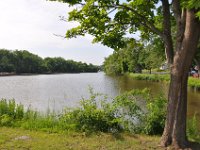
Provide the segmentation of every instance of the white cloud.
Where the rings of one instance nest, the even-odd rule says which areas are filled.
[[[74,22],[70,23],[63,22],[59,20],[59,16],[67,16],[67,12],[71,11],[67,4],[55,2],[51,2],[44,0],[1,0],[0,3],[0,48],[13,49],[26,49],[43,57],[52,56],[61,56],[67,59],[74,59],[78,61],[84,61],[89,63],[100,64],[103,62],[104,57],[108,56],[112,51],[112,50],[99,44],[91,44],[92,36],[81,37],[74,39],[67,40],[59,37],[54,36],[53,34],[57,34],[64,35],[67,29],[74,27],[78,24]]]

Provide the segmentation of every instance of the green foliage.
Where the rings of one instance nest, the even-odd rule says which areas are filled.
[[[23,105],[19,104],[16,104],[14,100],[11,100],[7,101],[6,99],[2,99],[1,101],[0,99],[0,126],[3,125],[3,126],[6,125],[13,125],[14,121],[15,120],[19,120],[23,119],[24,115],[24,109]]]
[[[139,80],[145,80],[157,82],[160,81],[169,82],[170,81],[170,77],[169,74],[139,74],[131,73],[127,75],[134,79]]]
[[[102,97],[102,95],[97,93],[94,93],[93,90],[89,90],[91,95],[89,99],[82,99],[80,103],[80,107],[78,108],[65,110],[67,111],[64,114],[62,119],[64,119],[66,123],[68,123],[74,125],[75,129],[79,131],[89,132],[94,131],[108,132],[115,131],[120,131],[121,129],[119,123],[120,123],[118,118],[115,117],[114,111],[112,105],[106,102],[106,98],[102,99],[98,99],[99,96]]]
[[[13,119],[9,116],[9,115],[5,114],[1,116],[0,119],[0,125],[3,126],[11,126],[12,124]]]
[[[68,21],[76,21],[80,23],[78,26],[67,31],[66,36],[67,38],[71,38],[76,37],[79,35],[84,35],[88,33],[94,36],[94,42],[99,42],[112,48],[118,50],[126,45],[126,41],[124,38],[128,33],[132,34],[139,30],[140,30],[143,37],[147,36],[150,31],[148,27],[146,29],[145,25],[148,26],[150,22],[155,22],[154,17],[157,11],[156,5],[159,1],[142,1],[144,0],[130,1],[122,2],[118,0],[100,0],[78,1],[58,0],[60,1],[68,3],[73,6],[76,5],[81,5],[78,9],[76,8],[69,13]],[[144,23],[147,21],[148,23]]]
[[[144,80],[158,82],[165,82],[169,83],[170,79],[170,78],[169,74],[143,74],[129,73],[128,76],[134,79],[139,80]],[[200,80],[197,78],[189,77],[188,82],[188,86],[193,88],[200,89]]]
[[[17,51],[11,51],[3,49],[0,49],[0,72],[16,72],[17,74],[24,73],[65,73],[84,72],[97,72],[99,69],[99,67],[91,64],[88,64],[71,60],[64,60],[66,59],[60,57],[50,58],[48,57],[44,59],[27,51],[21,51],[15,50]]]
[[[156,97],[147,101],[147,113],[144,119],[145,119],[144,127],[143,131],[145,134],[152,135],[160,134],[161,135],[164,129],[165,122],[166,116],[166,106],[167,102],[166,97],[165,99],[162,95],[157,97]]]
[[[123,58],[122,60],[123,55],[118,54],[120,53],[115,53],[115,51],[113,54],[106,58],[105,57],[104,66],[103,64],[104,71],[106,74],[113,75],[120,75],[126,72],[127,71],[126,68],[128,67],[124,67],[123,63],[124,65]]]
[[[198,10],[200,7],[200,1],[198,0],[191,0],[185,1],[181,0],[183,1],[181,2],[183,7],[191,9],[193,9],[193,8]]]
[[[141,72],[141,71],[143,64],[140,60],[141,54],[140,56],[142,49],[143,51],[143,45],[138,42],[137,42],[133,40],[127,40],[126,42],[128,43],[126,47],[117,51],[113,52],[113,54],[109,56],[109,57],[105,59],[104,64],[104,70],[106,73],[107,74],[113,74],[117,75],[119,74],[123,74],[127,72]]]
[[[8,101],[4,99],[0,100],[0,126],[19,127],[26,129],[33,130],[38,130],[50,132],[59,132],[74,131],[90,133],[93,132],[109,132],[116,133],[124,131],[134,133],[142,133],[146,134],[153,135],[161,134],[163,130],[166,112],[166,99],[161,96],[151,96],[149,89],[139,90],[134,90],[126,92],[121,95],[117,96],[113,101],[108,101],[106,96],[101,94],[95,93],[90,89],[91,96],[87,99],[82,99],[80,102],[80,106],[75,108],[67,108],[60,114],[50,113],[44,114],[34,111],[32,111],[29,107],[26,111],[22,105],[16,104],[14,100],[10,100]],[[188,123],[188,128],[187,133],[190,139],[195,140],[199,140],[199,135],[196,118],[195,117],[190,121]]]
[[[141,126],[143,119],[144,115],[145,115],[144,111],[141,106],[138,105],[145,101],[149,98],[149,90],[145,89],[143,90],[132,90],[128,92],[123,93],[123,94],[118,96],[114,99],[113,104],[115,109],[115,113],[117,117],[121,119],[121,126],[122,126],[124,130],[135,133],[140,133],[142,129]]]
[[[21,51],[15,50],[17,51],[9,52],[14,56],[14,60],[10,60],[13,61],[13,64],[15,68],[15,71],[13,72],[20,73],[40,73],[42,72],[44,68],[43,63],[43,59],[40,57],[25,50]]]
[[[188,81],[188,86],[192,87],[193,88],[200,89],[200,80],[198,78],[194,78],[190,77]]]
[[[140,31],[140,36],[142,39],[146,39],[150,40],[152,36],[156,34],[160,36],[164,40],[163,34],[165,29],[163,24],[165,17],[163,16],[162,7],[163,9],[162,3],[158,0],[129,0],[125,1],[113,0],[72,0],[51,0],[54,1],[58,1],[67,3],[71,6],[76,6],[69,14],[68,21],[75,21],[79,23],[78,26],[67,31],[66,36],[67,38],[71,38],[76,37],[80,35],[83,36],[88,33],[94,36],[94,42],[100,42],[105,45],[117,50],[126,46],[126,42],[125,37],[135,37],[130,35],[138,34],[138,31]],[[200,17],[200,10],[199,12],[200,5],[199,0],[182,0],[178,2],[181,6],[181,8],[196,9],[197,17]],[[171,27],[176,27],[175,18],[172,7],[169,8],[171,20],[165,20],[171,22]],[[173,1],[166,1],[171,5]]]
[[[156,38],[152,38],[152,42],[147,45],[141,44],[141,42],[140,41],[130,40],[127,39],[126,43],[128,43],[126,47],[117,51],[114,51],[112,55],[105,59],[104,64],[104,71],[108,74],[113,74],[117,75],[126,73],[127,72],[134,72],[141,73],[142,69],[146,69],[150,70],[154,68],[159,68],[164,61],[165,60],[164,53],[164,48],[163,44],[159,38],[155,37]]]
[[[91,89],[91,97],[88,99],[83,99],[80,103],[80,107],[72,109],[73,108],[68,108],[61,114],[49,113],[45,115],[31,110],[31,109],[24,110],[23,106],[15,104],[14,100],[5,101],[7,100],[3,99],[0,102],[0,126],[14,126],[32,130],[41,130],[51,132],[60,132],[68,130],[74,130],[84,132],[94,132],[98,131],[105,132],[116,132],[122,130],[119,124],[120,120],[115,117],[114,111],[112,105],[106,102],[106,96],[101,100],[97,99],[99,96],[102,97],[102,95],[94,93]]]
[[[121,123],[124,129],[125,130],[131,132],[138,133],[142,133],[150,135],[158,135],[162,134],[164,127],[166,112],[166,106],[167,102],[165,98],[161,95],[159,96],[155,96],[155,97],[151,95],[149,90],[147,89],[143,89],[145,90],[133,90],[129,92],[125,92],[125,93],[115,98],[114,102],[116,103],[118,117],[122,119]],[[143,107],[141,106],[144,105]]]
[[[152,36],[151,38],[151,42],[150,42],[144,47],[143,51],[141,51],[140,57],[140,61],[143,62],[144,65],[144,69],[147,69],[151,71],[153,69],[155,69],[161,67],[161,64],[163,64],[165,60],[164,49],[164,45],[160,38],[156,36]]]
[[[7,101],[3,98],[0,102],[0,110],[1,126],[14,126],[21,127],[26,129],[35,130],[42,130],[52,132],[58,132],[68,130],[74,130],[84,132],[94,132],[98,131],[105,132],[117,132],[125,130],[130,132],[140,132],[141,121],[144,115],[144,113],[139,106],[137,102],[148,98],[148,90],[135,90],[125,93],[120,96],[116,97],[112,102],[108,102],[107,97],[101,94],[95,93],[91,89],[90,91],[91,95],[89,99],[82,99],[80,103],[80,107],[74,108],[67,108],[63,113],[58,115],[53,113],[49,113],[45,115],[31,110],[30,109],[24,110],[22,105],[15,104],[14,100]]]
[[[0,51],[0,72],[13,72],[15,71],[13,61],[10,60],[14,60],[14,56],[8,51],[4,49],[3,49],[1,50]]]
[[[200,134],[199,125],[200,125],[198,121],[197,120],[196,115],[195,115],[190,119],[188,120],[187,125],[188,126],[187,129],[187,135],[190,140],[196,141],[200,141]]]

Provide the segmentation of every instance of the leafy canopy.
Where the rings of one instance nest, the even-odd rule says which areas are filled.
[[[163,21],[161,1],[157,0],[56,0],[61,2],[68,3],[69,5],[74,7],[74,10],[69,13],[68,21],[76,21],[80,23],[78,26],[67,31],[66,38],[71,38],[76,37],[79,35],[83,36],[87,33],[94,36],[93,42],[99,42],[112,48],[116,50],[121,48],[125,46],[126,42],[124,41],[124,37],[130,36],[140,30],[141,37],[147,38],[151,36],[151,35],[155,33],[162,36],[163,32],[163,27],[162,23]],[[193,8],[198,9],[200,8],[200,4],[199,0],[187,0],[189,1],[182,0],[182,7],[186,7],[189,9]],[[200,11],[197,11],[197,16],[200,17]],[[51,1],[57,1],[53,0]]]
[[[71,6],[77,5],[71,13],[70,11],[68,21],[76,21],[80,23],[79,26],[67,31],[66,36],[67,38],[71,38],[76,37],[80,35],[84,36],[87,33],[92,35],[95,37],[93,42],[99,42],[110,47],[114,49],[118,49],[123,47],[126,43],[123,38],[127,36],[127,34],[131,34],[136,33],[136,31],[140,30],[142,36],[147,36],[147,33],[150,33],[150,30],[159,30],[160,26],[158,23],[158,28],[152,25],[156,22],[160,22],[158,17],[156,17],[156,13],[160,13],[160,8],[155,6],[159,5],[158,4],[158,0],[153,0],[149,1],[145,0],[136,0],[132,1],[128,0],[123,3],[118,0],[84,0],[86,1],[78,0],[58,0],[67,3]]]

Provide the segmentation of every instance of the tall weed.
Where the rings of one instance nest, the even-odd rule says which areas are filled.
[[[200,132],[199,128],[198,128],[200,124],[199,123],[197,120],[196,115],[196,113],[192,118],[188,120],[187,125],[188,125],[187,130],[187,135],[189,139],[193,141],[197,141],[200,142]]]

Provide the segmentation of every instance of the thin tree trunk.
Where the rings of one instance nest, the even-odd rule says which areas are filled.
[[[187,109],[187,88],[188,72],[184,72],[182,78],[181,76],[181,81],[178,83],[176,84],[179,84],[178,95],[175,112],[175,117],[173,129],[172,138],[172,144],[175,148],[179,149],[180,148],[184,148],[188,146],[188,143],[186,133],[186,127]]]
[[[195,13],[191,10],[192,11],[187,11],[186,24],[186,26],[183,40],[179,43],[176,45],[180,45],[176,51],[171,69],[171,77],[169,89],[168,100],[167,115],[166,119],[165,128],[161,139],[161,143],[163,146],[167,146],[172,144],[176,149],[182,148],[186,148],[188,145],[186,134],[186,126],[187,104],[187,86],[188,74],[190,66],[192,62],[193,57],[197,48],[197,45],[199,41],[200,31],[200,21],[195,18]]]

